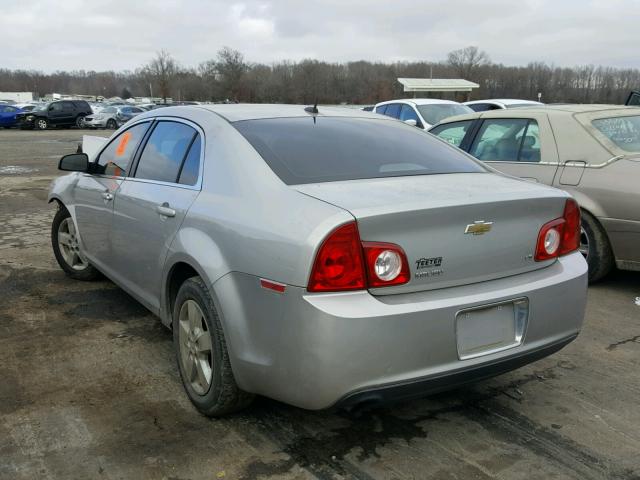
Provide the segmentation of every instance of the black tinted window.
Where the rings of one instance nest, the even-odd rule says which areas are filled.
[[[110,143],[100,155],[97,160],[96,173],[117,176],[125,176],[137,147],[149,126],[148,122],[133,126],[113,139]]]
[[[488,111],[493,109],[493,106],[489,104],[484,103],[480,103],[478,104],[471,104],[466,106],[470,107],[473,111],[477,112]]]
[[[186,185],[195,185],[198,179],[200,163],[201,145],[201,139],[199,134],[193,142],[185,160],[180,175],[178,183]]]
[[[193,128],[181,123],[164,121],[157,124],[144,148],[135,174],[135,178],[140,178],[175,183],[186,154],[196,132]]]
[[[485,171],[480,165],[453,148],[439,141],[428,134],[406,124],[379,119],[316,117],[315,121],[311,118],[287,118],[240,121],[233,124],[260,154],[275,173],[287,184],[298,184],[371,178],[463,172],[481,172]]]

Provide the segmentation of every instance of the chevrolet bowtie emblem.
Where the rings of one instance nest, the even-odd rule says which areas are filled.
[[[490,231],[494,222],[487,222],[480,220],[481,221],[476,221],[472,224],[467,225],[464,234],[481,235]]]

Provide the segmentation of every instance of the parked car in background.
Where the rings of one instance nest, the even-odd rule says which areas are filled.
[[[463,105],[457,102],[446,100],[424,98],[418,99],[393,100],[379,103],[375,105],[375,112],[381,114],[398,119],[408,124],[425,130],[445,119],[452,116],[473,112],[470,108]]]
[[[375,107],[376,106],[372,105],[370,106],[365,106],[360,109],[363,111],[371,112],[374,111]]]
[[[464,102],[463,104],[469,107],[476,112],[504,109],[538,106],[545,104],[535,101],[515,99],[489,99],[487,100],[479,100]]]
[[[4,104],[0,104],[0,127],[6,128],[10,128],[16,126],[17,122],[17,115],[23,111],[21,109],[13,105]]]
[[[625,270],[640,271],[640,108],[605,105],[554,105],[540,108],[520,108],[512,110],[497,110],[452,118],[432,128],[430,132],[505,173],[558,187],[571,193],[580,204],[582,211],[581,251],[585,256],[589,265],[589,279],[595,281],[605,276],[614,265]]]
[[[59,265],[70,277],[87,280],[101,271],[172,327],[177,364],[187,394],[198,410],[207,415],[221,415],[245,407],[255,393],[313,410],[417,396],[512,370],[557,351],[576,337],[582,325],[586,300],[587,264],[579,253],[579,208],[567,192],[496,174],[476,160],[417,129],[385,117],[353,109],[288,105],[204,105],[173,107],[143,113],[119,130],[91,160],[84,153],[62,157],[59,169],[75,172],[54,180],[48,198],[59,206],[52,225],[52,246]]]
[[[15,104],[14,106],[18,108],[24,112],[28,112],[32,111],[42,105],[42,103],[23,103],[21,104]]]
[[[20,128],[33,128],[43,130],[51,126],[56,127],[68,127],[75,126],[81,128],[84,126],[84,118],[92,113],[90,105],[85,100],[64,100],[60,101],[53,101],[42,105],[29,112],[20,113],[17,118]]]
[[[132,118],[144,112],[144,110],[135,106],[120,105],[118,106],[107,106],[99,111],[101,112],[89,115],[85,119],[85,126],[89,128],[98,128],[117,129]]]

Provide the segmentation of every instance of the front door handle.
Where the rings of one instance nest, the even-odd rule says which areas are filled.
[[[170,208],[169,204],[166,202],[161,205],[158,205],[156,208],[157,213],[165,217],[175,217],[176,213],[175,209]]]
[[[109,201],[113,200],[113,194],[107,191],[102,193],[102,197],[105,201]]]

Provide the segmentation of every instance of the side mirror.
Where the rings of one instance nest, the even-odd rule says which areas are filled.
[[[417,121],[414,119],[408,119],[403,122],[411,126],[417,126]]]
[[[62,157],[59,162],[58,169],[64,171],[88,172],[89,168],[89,162],[88,155],[84,153],[75,153],[73,154],[69,154]]]
[[[54,109],[54,107],[53,106],[49,106],[48,109],[48,111],[53,111]]]

